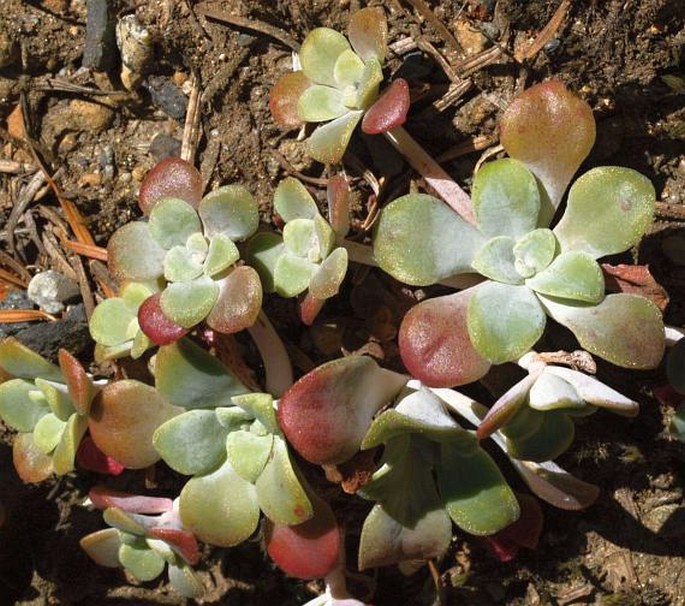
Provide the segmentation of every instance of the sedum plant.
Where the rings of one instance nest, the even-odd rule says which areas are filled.
[[[344,247],[336,246],[338,237],[344,236],[348,227],[348,216],[343,216],[336,222],[332,212],[332,225],[320,213],[315,201],[299,180],[290,177],[279,183],[274,196],[274,209],[285,223],[282,236],[271,232],[260,232],[249,241],[248,258],[259,273],[266,292],[274,292],[284,297],[293,297],[306,293],[301,306],[301,317],[306,324],[311,324],[325,301],[337,294],[347,271],[348,253]],[[344,179],[329,188],[329,202],[331,210],[345,204],[342,199],[349,194]]]
[[[235,243],[246,239],[256,231],[258,224],[257,204],[251,194],[241,185],[230,185],[218,188],[198,200],[199,172],[189,164],[175,160],[149,172],[138,200],[148,219],[127,224],[114,233],[108,244],[108,263],[113,276],[123,283],[158,284],[161,292],[152,294],[139,305],[137,313],[138,327],[132,320],[132,312],[145,286],[134,287],[137,292],[123,290],[121,300],[114,303],[102,302],[106,309],[96,316],[91,329],[103,347],[125,349],[131,341],[132,353],[139,354],[146,345],[145,336],[157,345],[175,340],[203,320],[213,330],[226,333],[236,332],[253,325],[261,307],[262,290],[257,273],[250,267],[239,264],[240,252]],[[109,324],[103,320],[112,311],[115,321]]]
[[[12,378],[0,384],[0,419],[10,427],[18,432],[13,441],[13,462],[20,477],[26,482],[41,482],[52,474],[63,475],[74,470],[79,446],[88,428],[89,412],[97,389],[81,365],[70,353],[63,349],[59,350],[59,368],[14,339],[8,338],[0,341],[0,368]]]
[[[194,535],[184,528],[179,516],[178,499],[134,495],[96,486],[89,492],[89,501],[103,512],[104,521],[111,527],[84,536],[79,543],[92,559],[102,566],[116,568],[120,566],[140,581],[150,581],[158,577],[167,569],[170,585],[183,596],[193,598],[201,596],[204,591],[201,581],[191,567],[200,560],[198,543]]]
[[[352,14],[348,28],[348,37],[332,29],[323,27],[314,29],[306,37],[298,54],[301,70],[286,74],[279,79],[271,92],[270,107],[277,124],[293,127],[306,122],[327,123],[316,128],[308,140],[308,154],[315,160],[325,163],[336,163],[341,160],[356,127],[363,118],[362,129],[371,135],[385,132],[404,123],[409,106],[409,97],[407,83],[400,79],[390,87],[387,94],[379,99],[379,86],[383,80],[382,66],[387,52],[387,24],[383,9],[379,7],[369,7]]]
[[[471,224],[433,197],[413,193],[393,201],[382,211],[374,237],[374,254],[380,266],[400,281],[417,286],[429,285],[460,274],[479,274],[483,281],[473,288],[420,303],[407,314],[400,330],[400,347],[404,363],[414,375],[430,384],[446,386],[467,383],[484,375],[490,365],[515,360],[529,350],[542,336],[548,316],[571,330],[584,349],[620,366],[651,369],[660,362],[664,349],[664,332],[660,310],[648,299],[628,293],[606,294],[603,273],[596,259],[624,251],[637,243],[650,225],[655,205],[655,191],[648,179],[631,169],[616,167],[593,168],[576,180],[569,190],[566,209],[559,221],[550,228],[553,212],[573,174],[594,143],[594,122],[589,107],[557,81],[534,86],[512,103],[501,120],[502,144],[512,157],[491,162],[477,171],[471,192],[476,224]]]

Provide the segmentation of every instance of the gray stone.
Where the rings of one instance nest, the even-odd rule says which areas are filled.
[[[35,275],[31,280],[28,287],[27,292],[28,297],[44,311],[48,313],[57,313],[63,310],[65,306],[64,303],[70,299],[81,293],[77,283],[58,272],[50,270]]]
[[[82,66],[102,71],[106,71],[113,68],[117,60],[114,22],[110,0],[88,0],[87,11],[85,44],[82,62]]]

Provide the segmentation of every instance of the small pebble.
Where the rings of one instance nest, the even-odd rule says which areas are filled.
[[[168,157],[176,157],[180,156],[181,148],[181,141],[163,133],[160,133],[155,136],[150,144],[149,149],[150,154],[158,161]]]
[[[84,67],[105,71],[114,67],[116,56],[116,46],[113,14],[110,0],[88,0],[85,39],[82,63]]]
[[[27,291],[28,297],[44,311],[48,313],[57,313],[63,310],[65,306],[64,303],[70,299],[80,294],[80,291],[77,283],[58,272],[52,270],[48,270],[37,274],[31,279]]]
[[[188,100],[179,87],[174,84],[172,80],[162,76],[150,76],[143,85],[150,93],[153,104],[163,111],[167,115],[177,120],[181,120],[185,118]]]
[[[79,99],[73,99],[69,105],[70,111],[74,113],[73,120],[74,126],[80,126],[79,130],[91,131],[97,133],[101,132],[109,126],[113,118],[113,114],[112,110],[103,105]]]

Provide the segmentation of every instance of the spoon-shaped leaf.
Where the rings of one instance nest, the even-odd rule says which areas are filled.
[[[318,84],[313,84],[306,89],[301,95],[298,102],[298,114],[301,119],[306,122],[322,122],[335,119],[345,114],[348,110],[344,103],[343,93],[336,88]]]
[[[219,282],[219,292],[217,300],[206,318],[207,324],[216,331],[228,334],[235,333],[250,327],[256,322],[262,303],[262,289],[258,273],[252,268],[246,265],[237,267]]]
[[[127,569],[130,573],[140,581],[150,581],[158,577],[162,572],[166,564],[165,560],[158,554],[148,547],[144,539],[141,539],[131,544],[122,543],[119,550],[119,560],[122,566]]]
[[[196,210],[188,203],[176,198],[165,198],[158,201],[150,213],[148,225],[150,234],[154,241],[165,250],[169,250],[175,246],[185,246],[186,242],[191,235],[201,231],[201,224]]]
[[[74,470],[76,455],[79,445],[88,428],[88,418],[74,413],[67,422],[63,432],[52,456],[54,472],[59,475],[63,475]]]
[[[558,81],[549,81],[531,87],[512,101],[500,120],[500,141],[509,155],[525,164],[542,182],[551,203],[551,208],[543,207],[541,226],[546,227],[551,218],[575,172],[589,153],[595,141],[595,122],[589,105],[567,89],[563,83]]]
[[[455,274],[472,272],[471,264],[475,254],[485,241],[479,231],[460,217],[443,202],[424,194],[409,194],[393,201],[381,211],[374,237],[374,256],[382,269],[400,281],[417,286],[430,285]]]
[[[274,209],[282,218],[286,223],[296,219],[314,219],[319,213],[316,203],[306,188],[299,180],[292,177],[288,177],[279,183],[274,194]]]
[[[306,459],[316,464],[337,464],[345,461],[356,453],[375,413],[385,404],[397,395],[406,382],[406,377],[379,367],[370,357],[351,356],[324,364],[301,378],[284,394],[279,403],[278,416],[279,423],[290,444]]]
[[[152,387],[135,380],[122,380],[107,385],[98,393],[93,402],[88,425],[92,439],[101,451],[117,460],[127,468],[136,469],[144,468],[156,462],[160,457],[153,445],[153,434],[160,425],[180,412],[178,408],[167,403],[156,389]]]
[[[353,49],[365,62],[373,57],[383,63],[387,50],[387,23],[384,11],[381,7],[368,7],[355,12],[351,17],[348,27],[348,36]]]
[[[106,567],[117,568],[121,566],[118,555],[121,542],[118,530],[114,528],[107,528],[89,534],[83,537],[80,541],[80,545],[84,550],[98,565]]]
[[[300,257],[289,253],[285,253],[277,259],[274,269],[274,283],[278,294],[283,297],[288,298],[296,296],[308,289],[311,280],[318,268],[317,264],[303,257]]]
[[[38,377],[57,382],[64,382],[64,378],[59,368],[12,337],[8,337],[0,340],[0,367],[13,377],[32,380]]]
[[[654,186],[645,176],[632,169],[606,166],[592,169],[576,180],[569,192],[567,208],[554,231],[563,251],[583,251],[595,258],[624,251],[637,243],[651,224],[656,200]]]
[[[158,427],[153,436],[153,443],[156,450],[167,464],[173,469],[179,473],[187,475],[194,475],[206,473],[220,465],[226,456],[226,438],[228,431],[219,422],[213,410],[194,409],[176,416]]]
[[[254,484],[262,473],[271,455],[274,439],[273,434],[257,435],[249,431],[232,431],[225,440],[225,451],[231,464],[237,473],[246,480]]]
[[[476,351],[471,342],[466,325],[466,315],[469,301],[474,291],[470,289],[453,294],[426,300],[413,307],[405,316],[400,327],[399,336],[399,348],[404,365],[411,374],[427,385],[435,387],[448,387],[470,383],[484,376],[490,368],[490,363]]]
[[[474,257],[472,264],[473,269],[482,275],[498,282],[502,282],[508,284],[523,284],[523,278],[518,270],[516,266],[516,259],[514,253],[514,248],[515,242],[513,238],[506,236],[499,236],[491,239],[482,247],[478,251]]]
[[[116,231],[109,240],[107,247],[108,255],[108,267],[114,278],[119,281],[151,282],[156,280],[162,276],[164,271],[163,264],[166,252],[152,237],[148,224],[144,222],[136,221],[125,225]]]
[[[12,450],[13,462],[15,468],[20,478],[27,483],[35,483],[43,481],[53,473],[53,462],[51,457],[47,455],[36,445],[32,433],[18,433],[14,439]]]
[[[330,122],[317,127],[307,141],[308,154],[315,160],[322,163],[334,164],[340,162],[343,156],[354,130],[363,115],[363,110],[349,111],[349,112]]]
[[[381,504],[376,504],[365,520],[361,533],[358,564],[360,570],[393,564],[408,560],[426,560],[439,557],[447,550],[451,537],[451,525],[450,518],[442,508],[438,507],[427,512],[411,527],[404,526],[388,514]]]
[[[545,269],[526,281],[526,286],[541,294],[549,296],[591,303],[599,303],[604,296],[604,280],[602,271],[598,263],[587,253],[574,251],[561,254]]]
[[[181,595],[187,598],[198,598],[202,596],[205,591],[202,583],[191,567],[185,564],[178,566],[169,562],[168,569],[168,574],[170,585]]]
[[[477,288],[468,304],[467,319],[468,331],[472,342],[477,351],[492,363],[501,363],[515,359],[529,350],[542,335],[546,322],[545,314],[534,293],[526,287],[492,282],[486,282]]]
[[[481,167],[475,175],[472,194],[473,203],[479,229],[486,237],[507,236],[517,239],[532,231],[537,225],[540,211],[540,197],[537,183],[534,176],[522,163],[512,159],[507,158],[494,161]]]
[[[94,391],[93,385],[85,370],[79,361],[65,349],[59,349],[58,356],[59,363],[67,383],[69,396],[73,406],[80,415],[87,415],[89,410]]]
[[[342,52],[350,49],[350,45],[344,35],[332,29],[321,27],[313,30],[307,35],[300,50],[300,62],[305,76],[314,83],[323,84],[334,87],[336,83],[334,77],[334,69],[336,61]]]
[[[67,422],[62,420],[53,413],[48,413],[41,417],[36,424],[32,434],[36,445],[46,454],[50,454],[55,449],[61,438]]]
[[[247,263],[255,269],[259,275],[262,285],[263,291],[267,293],[271,293],[275,291],[275,285],[274,281],[275,267],[278,260],[284,252],[284,247],[281,236],[277,234],[269,232],[261,232],[256,234],[248,241],[246,256]]]
[[[557,252],[557,242],[553,232],[545,228],[540,228],[532,231],[520,238],[516,243],[513,250],[515,258],[515,266],[520,275],[525,278],[529,278],[548,267]]]
[[[362,121],[362,131],[367,134],[380,134],[405,124],[410,106],[409,88],[406,80],[399,78],[393,81],[390,85],[366,112]]]
[[[312,83],[301,70],[284,74],[278,79],[271,91],[269,102],[269,107],[276,123],[282,126],[292,128],[297,127],[302,124],[302,120],[299,116],[297,111],[299,99],[302,94]]]
[[[554,410],[542,412],[527,407],[518,413],[531,417],[538,417],[541,422],[533,433],[525,437],[510,435],[506,426],[503,431],[506,437],[508,454],[515,458],[530,461],[541,462],[553,459],[564,453],[570,446],[573,441],[575,429],[572,419],[562,410]]]
[[[572,331],[583,348],[619,366],[638,369],[646,369],[655,368],[662,359],[665,346],[664,328],[661,313],[657,306],[647,299],[637,295],[619,293],[606,296],[603,301],[596,305],[573,304],[539,295],[539,298],[547,312],[552,318]]]
[[[220,233],[224,234],[234,241],[244,240],[258,230],[259,220],[257,204],[251,193],[243,186],[234,184],[221,187],[207,194],[201,201],[198,211],[204,227],[204,234],[210,238]]]
[[[259,518],[259,511],[255,487],[237,474],[227,460],[223,465],[210,474],[193,478],[186,483],[180,495],[180,513],[183,526],[192,532],[200,540],[217,546],[226,547],[236,545],[247,539],[256,529]]]
[[[325,258],[311,278],[309,284],[309,291],[313,297],[320,299],[326,299],[332,297],[338,293],[341,284],[346,274],[348,265],[348,254],[346,249],[342,247],[337,247],[330,255]]]
[[[585,408],[586,404],[571,384],[560,377],[554,374],[547,372],[543,372],[537,379],[530,390],[529,397],[529,403],[530,407],[539,411],[545,411],[557,409],[566,409],[571,408],[580,409]]]
[[[12,428],[21,432],[29,432],[33,431],[38,421],[52,410],[44,396],[38,391],[39,397],[32,397],[32,394],[37,392],[36,386],[33,382],[23,379],[12,379],[0,384],[0,416],[4,422]]]
[[[214,305],[219,295],[219,286],[209,277],[204,275],[191,281],[177,282],[169,284],[161,294],[160,306],[164,314],[173,322],[187,329],[191,328],[207,317]]]
[[[183,327],[175,323],[165,315],[162,310],[160,301],[161,297],[161,293],[156,293],[148,298],[139,306],[137,317],[140,330],[156,345],[167,345],[176,342],[188,333],[189,329]]]
[[[195,167],[180,158],[174,157],[169,157],[160,161],[149,171],[141,184],[138,196],[139,205],[144,214],[149,215],[152,209],[159,200],[169,197],[180,199],[197,208],[202,196],[203,187],[201,174]]]

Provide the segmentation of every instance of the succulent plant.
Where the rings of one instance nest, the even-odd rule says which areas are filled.
[[[186,410],[157,427],[153,435],[152,444],[163,460],[178,473],[191,476],[180,493],[179,513],[185,527],[192,531],[199,539],[214,545],[231,546],[246,540],[257,528],[261,511],[277,525],[299,525],[312,517],[312,507],[278,426],[272,398],[269,394],[251,393],[213,356],[186,338],[176,343],[160,348],[155,365],[156,387],[165,400],[174,405],[183,406]]]
[[[337,238],[344,236],[348,228],[349,218],[341,215],[336,226],[340,233],[321,215],[315,201],[299,180],[289,177],[281,182],[275,191],[274,208],[285,223],[282,236],[271,232],[260,232],[250,240],[248,248],[248,260],[259,272],[265,292],[274,292],[284,297],[294,297],[306,292],[301,308],[301,317],[306,324],[311,324],[325,300],[337,294],[347,271],[348,255],[344,247],[336,245]],[[331,210],[345,204],[341,199],[349,194],[343,178],[342,183],[332,180],[333,186],[329,188],[329,202]]]
[[[256,231],[258,224],[257,205],[250,193],[241,185],[230,185],[218,188],[198,200],[197,184],[202,181],[193,167],[177,160],[152,170],[141,187],[140,205],[149,218],[127,224],[114,233],[108,244],[108,261],[111,272],[120,282],[159,283],[162,292],[145,300],[138,309],[138,326],[153,343],[161,344],[204,321],[215,330],[226,333],[236,332],[253,325],[261,307],[262,290],[257,273],[250,267],[238,264],[240,253],[235,243],[246,239]],[[117,340],[98,322],[94,332],[108,342]],[[127,301],[126,306],[119,304],[122,324],[130,315],[131,303]],[[128,323],[129,334],[127,340],[136,339],[135,324]]]
[[[202,583],[191,567],[199,561],[199,548],[195,536],[183,527],[179,515],[177,499],[136,495],[116,491],[102,487],[94,487],[89,494],[90,503],[103,510],[104,521],[111,527],[84,536],[80,542],[81,546],[91,558],[100,565],[113,568],[122,567],[140,581],[149,581],[155,579],[167,568],[170,585],[184,597],[197,598],[205,592]]]
[[[0,384],[0,418],[11,428],[18,431],[13,444],[13,461],[19,476],[26,482],[40,482],[52,474],[63,475],[74,470],[77,451],[87,430],[90,408],[97,389],[81,365],[70,353],[63,349],[59,350],[59,368],[12,338],[0,340],[0,367],[12,378]]]
[[[323,27],[314,29],[306,37],[298,54],[302,70],[286,74],[279,79],[271,92],[270,107],[275,120],[282,125],[292,127],[305,122],[328,122],[315,130],[308,140],[308,154],[316,160],[325,163],[340,162],[356,127],[363,117],[362,129],[369,134],[381,133],[400,125],[405,121],[409,105],[408,87],[402,79],[393,83],[383,98],[379,98],[379,86],[383,80],[382,66],[387,52],[387,25],[383,9],[379,7],[369,7],[352,14],[348,28],[348,38],[335,30]]]
[[[407,314],[400,330],[400,345],[403,361],[413,375],[431,385],[446,386],[467,383],[481,377],[491,365],[517,359],[531,348],[543,334],[548,316],[571,330],[583,348],[618,365],[636,368],[653,368],[660,362],[664,349],[664,330],[659,308],[645,297],[622,293],[605,295],[604,277],[596,259],[624,251],[638,242],[651,223],[655,202],[654,186],[635,170],[617,167],[596,167],[578,178],[570,188],[565,212],[553,229],[548,228],[555,208],[573,174],[594,143],[594,122],[589,107],[557,81],[534,86],[512,103],[501,120],[502,143],[513,158],[496,160],[482,167],[475,176],[472,193],[476,224],[472,225],[435,198],[422,194],[411,194],[395,200],[382,211],[374,238],[374,254],[380,266],[400,281],[414,285],[429,285],[458,274],[478,273],[486,280],[473,288],[420,303]]]

